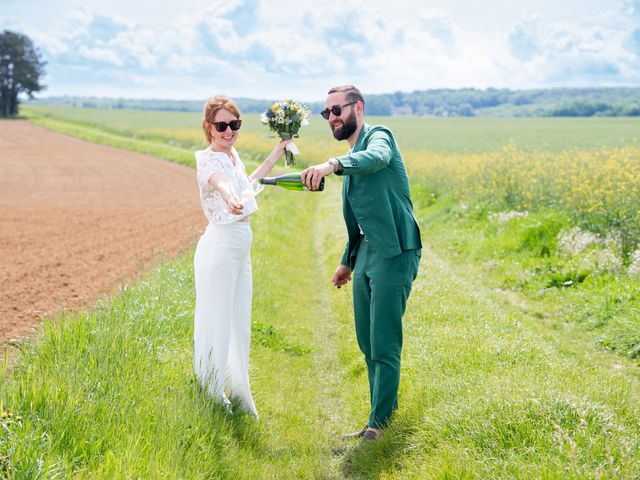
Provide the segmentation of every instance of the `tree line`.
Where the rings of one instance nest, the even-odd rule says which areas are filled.
[[[572,117],[611,116],[640,116],[640,88],[627,87],[623,88],[573,88],[528,90],[490,89],[443,89],[366,95],[366,114],[379,116],[400,115],[409,115],[443,117],[454,116],[462,117],[485,116],[497,117],[544,116]],[[155,110],[188,112],[200,111],[204,100],[178,100],[83,97],[66,96],[40,99],[33,102],[37,104],[68,106],[83,108]],[[241,111],[248,113],[262,112],[277,99],[263,99],[239,98],[236,101]],[[312,102],[307,104],[313,113],[319,113],[325,106],[323,102]]]
[[[577,117],[602,116],[640,116],[640,88],[630,87],[626,88],[560,88],[529,90],[491,89],[466,88],[462,89],[436,89],[366,96],[368,113],[375,115],[412,115],[444,117],[449,116],[501,116],[505,117],[528,116],[554,116]]]

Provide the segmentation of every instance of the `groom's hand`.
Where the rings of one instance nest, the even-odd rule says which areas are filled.
[[[341,288],[341,286],[347,284],[351,280],[351,276],[352,270],[348,267],[344,265],[340,264],[334,273],[332,280],[332,282],[337,288]]]
[[[327,162],[309,167],[301,173],[301,182],[306,183],[308,190],[316,190],[319,188],[320,182],[322,178],[333,173],[334,169],[334,165],[327,161]]]

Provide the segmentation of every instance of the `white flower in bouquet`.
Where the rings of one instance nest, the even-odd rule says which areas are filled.
[[[261,123],[265,124],[283,140],[288,140],[299,137],[298,132],[300,127],[305,126],[309,124],[308,118],[310,114],[308,107],[292,100],[286,100],[275,103],[259,116]],[[285,161],[284,165],[287,166],[295,164],[295,154],[299,153],[294,144],[290,142],[285,151]]]

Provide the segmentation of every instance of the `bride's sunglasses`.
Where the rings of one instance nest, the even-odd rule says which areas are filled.
[[[238,119],[237,120],[233,120],[227,123],[228,122],[212,122],[212,123],[217,131],[218,132],[222,133],[222,132],[226,131],[227,127],[230,127],[232,131],[236,131],[240,129],[242,122],[242,120]]]
[[[352,101],[354,102],[347,103],[343,105],[335,105],[330,108],[326,108],[320,112],[321,116],[325,119],[328,120],[331,112],[332,113],[337,117],[340,116],[342,112],[342,108],[355,104],[358,101]]]

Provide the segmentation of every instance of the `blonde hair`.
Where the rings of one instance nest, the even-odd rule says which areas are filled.
[[[230,112],[238,118],[240,118],[240,112],[235,102],[224,95],[219,95],[217,96],[211,97],[204,103],[204,117],[202,126],[207,142],[211,144],[212,138],[210,131],[210,126],[214,121],[217,112],[224,109]]]

